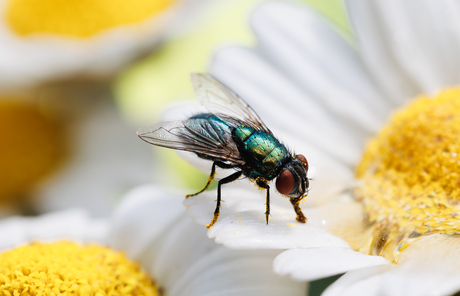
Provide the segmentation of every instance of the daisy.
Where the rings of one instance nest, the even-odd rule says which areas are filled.
[[[129,193],[111,219],[92,219],[84,210],[69,210],[32,218],[15,217],[4,220],[0,223],[0,259],[0,286],[3,291],[28,292],[32,295],[38,295],[40,291],[45,293],[82,292],[109,294],[111,290],[124,295],[215,295],[306,295],[306,285],[274,274],[270,264],[279,251],[268,250],[264,251],[230,250],[214,243],[206,237],[205,229],[193,223],[183,212],[180,205],[182,199],[171,196],[152,186],[143,186]]]
[[[460,91],[453,86],[459,83],[457,54],[459,45],[458,24],[459,7],[455,1],[370,1],[350,0],[347,6],[353,29],[352,45],[346,41],[338,28],[305,6],[296,3],[272,2],[261,6],[252,14],[251,23],[259,42],[256,48],[231,47],[218,52],[211,65],[211,72],[248,102],[272,130],[298,153],[304,154],[315,171],[311,173],[311,190],[302,208],[309,221],[304,225],[295,222],[295,215],[286,199],[273,197],[269,225],[264,224],[264,196],[242,182],[223,187],[222,194],[224,200],[219,221],[208,231],[208,236],[233,249],[290,249],[278,256],[274,262],[275,271],[301,281],[309,281],[347,272],[325,291],[324,295],[448,295],[460,290],[458,249],[459,245],[458,199],[458,139]],[[187,211],[203,226],[211,218],[216,193],[212,191],[186,200]],[[209,168],[210,164],[200,163],[202,169]]]
[[[87,209],[92,216],[107,217],[115,207],[122,194],[134,187],[150,181],[153,174],[150,163],[155,157],[147,147],[136,145],[135,138],[131,133],[135,128],[125,122],[111,100],[92,89],[78,87],[73,89],[39,92],[39,96],[34,92],[11,96],[0,96],[0,137],[4,145],[0,145],[0,216],[7,216],[12,214],[39,213],[65,209],[71,207],[79,207]]]
[[[202,3],[198,1],[179,0],[133,1],[128,4],[124,2],[102,1],[49,1],[45,3],[33,0],[9,0],[0,2],[0,13],[2,17],[0,24],[0,89],[10,89],[34,85],[47,81],[85,75],[98,78],[108,76],[137,57],[149,51],[163,39],[169,37],[193,15]]]

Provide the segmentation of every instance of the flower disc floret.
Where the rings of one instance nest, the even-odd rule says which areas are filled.
[[[149,276],[140,268],[138,264],[128,260],[124,254],[113,251],[108,248],[95,245],[82,246],[75,243],[63,241],[54,243],[33,243],[0,254],[0,287],[1,295],[57,295],[69,293],[75,295],[160,295]]]
[[[411,239],[434,233],[447,234],[460,234],[459,206],[460,196],[460,148],[459,144],[460,134],[460,88],[442,91],[437,97],[421,96],[403,109],[398,111],[378,135],[368,143],[362,160],[357,169],[357,177],[362,181],[356,190],[356,195],[364,204],[368,220],[373,226],[373,238],[370,244],[370,253],[385,256],[395,261],[395,255],[404,248]]]
[[[22,36],[47,33],[63,35],[75,37],[89,37],[108,29],[124,25],[134,24],[140,22],[161,12],[170,6],[174,0],[149,1],[143,0],[122,1],[118,0],[78,0],[80,1],[66,0],[43,1],[37,0],[8,0],[5,16],[6,22],[15,33]]]
[[[39,104],[22,102],[22,98],[10,97],[0,97],[0,139],[2,143],[0,146],[0,203],[10,203],[27,194],[41,181],[56,170],[61,163],[66,153],[65,140],[61,121],[56,120],[41,110]]]

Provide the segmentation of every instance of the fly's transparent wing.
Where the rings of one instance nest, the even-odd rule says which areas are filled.
[[[267,133],[271,133],[270,131],[252,108],[240,97],[220,82],[210,74],[192,73],[191,76],[191,82],[198,100],[213,114],[223,119],[234,118],[249,126]]]
[[[217,159],[229,162],[233,164],[244,165],[245,163],[241,157],[237,148],[231,137],[231,133],[229,128],[224,126],[215,125],[204,119],[189,119],[182,121],[175,121],[165,122],[141,128],[137,132],[138,136],[143,140],[154,145],[173,149],[193,152],[202,157],[210,159]]]

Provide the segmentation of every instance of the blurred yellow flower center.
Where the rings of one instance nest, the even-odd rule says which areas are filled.
[[[0,100],[0,142],[0,203],[13,201],[25,194],[44,177],[54,170],[62,159],[64,152],[64,142],[62,129],[56,121],[46,116],[40,109],[38,104],[29,102],[21,102],[21,99],[15,98],[8,98],[2,97]]]
[[[120,0],[54,0],[50,1],[34,0],[9,0],[6,7],[5,18],[12,31],[19,35],[25,36],[33,34],[42,33],[56,34],[77,37],[89,37],[108,29],[120,26],[138,23],[151,17],[163,11],[173,3],[173,0],[132,0],[128,1]]]
[[[442,92],[436,97],[421,96],[409,105],[395,113],[393,117],[384,129],[373,139],[368,144],[362,160],[357,169],[357,174],[360,184],[356,189],[356,195],[364,204],[366,217],[372,226],[372,240],[367,248],[368,252],[375,255],[384,255],[389,261],[397,262],[398,254],[412,241],[422,236],[435,233],[444,234],[460,234],[460,144],[460,89],[451,89]]]
[[[0,254],[0,289],[3,295],[93,295],[99,296],[108,295],[159,295],[157,288],[152,284],[152,280],[144,271],[140,269],[138,264],[128,260],[124,254],[96,245],[81,246],[77,244],[63,241],[49,244],[41,243],[35,243],[17,248],[7,252]]]

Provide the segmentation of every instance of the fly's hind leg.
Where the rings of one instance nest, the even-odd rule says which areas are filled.
[[[268,224],[269,217],[270,213],[270,196],[269,191],[270,193],[270,188],[265,179],[261,178],[257,178],[256,181],[256,183],[258,186],[267,190],[266,201],[266,213],[265,211],[266,223]]]
[[[290,201],[293,206],[295,211],[297,215],[296,220],[302,223],[306,223],[307,219],[303,213],[302,212],[299,206],[300,202],[303,198],[303,197],[301,198],[291,198]]]
[[[199,194],[206,190],[212,182],[216,174],[216,166],[218,166],[222,168],[230,168],[234,167],[234,166],[218,161],[214,161],[212,167],[210,175],[207,180],[207,182],[205,186],[199,191],[193,194],[187,194],[186,197],[187,198],[191,196],[194,196]]]
[[[217,197],[216,208],[214,212],[214,216],[213,219],[210,224],[206,225],[207,228],[209,228],[217,221],[220,214],[221,193],[221,186],[224,184],[229,183],[238,179],[242,174],[241,170],[227,177],[222,179],[218,181]]]

